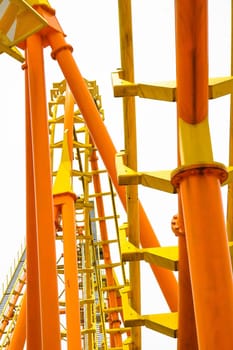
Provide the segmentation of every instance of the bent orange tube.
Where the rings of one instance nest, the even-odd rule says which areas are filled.
[[[233,339],[233,292],[232,271],[222,206],[219,180],[214,175],[201,175],[191,175],[181,181],[180,186],[180,192],[183,204],[184,219],[186,232],[189,262],[192,284],[193,297],[199,348],[202,349],[221,349],[228,350],[232,349]]]

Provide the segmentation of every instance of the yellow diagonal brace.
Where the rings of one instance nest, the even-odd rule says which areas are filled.
[[[0,21],[1,35],[0,39],[1,43],[9,48],[23,42],[27,37],[40,30],[48,25],[47,21],[24,0],[13,0],[8,1],[4,1],[1,5],[2,5],[0,16]]]
[[[159,100],[170,102],[176,101],[176,82],[174,81],[163,82],[147,83],[133,83],[128,81],[121,78],[122,74],[121,70],[112,73],[112,82],[114,94],[115,97],[136,96],[144,98]],[[208,90],[208,95],[209,99],[214,99],[231,93],[233,88],[233,76],[227,77],[217,77],[209,79]]]
[[[121,71],[119,71],[112,73],[112,80],[114,95],[116,97],[134,96],[138,96],[142,98],[145,98],[165,101],[172,102],[176,100],[176,84],[174,81],[164,82],[157,82],[153,84],[138,83],[134,83],[121,79]]]
[[[116,167],[118,179],[118,183],[121,185],[138,185],[140,184],[152,188],[166,192],[171,193],[176,193],[176,188],[172,185],[170,180],[172,171],[168,170],[164,170],[151,172],[139,172],[135,171],[128,167],[124,163],[124,159],[125,155],[124,152],[116,153]]]
[[[68,130],[65,130],[64,135],[62,154],[60,165],[57,174],[54,185],[53,186],[53,195],[64,193],[73,193],[72,186],[71,178],[72,170],[71,160],[70,160],[68,144]]]
[[[50,7],[51,7],[48,1],[46,0],[24,0],[31,6],[40,5],[44,5]]]
[[[129,287],[124,287],[121,291],[123,309],[124,317],[124,323],[126,327],[142,326],[146,326],[146,327],[158,332],[162,333],[168,336],[175,338],[177,337],[178,325],[178,312],[147,315],[139,315],[130,305],[130,293],[131,291]]]
[[[0,43],[0,54],[4,52],[6,53],[17,60],[22,63],[26,60],[25,59],[23,55],[21,53],[15,46],[9,47]]]
[[[125,225],[120,228],[119,233],[120,237],[120,241],[122,260],[125,261],[138,261],[143,260],[151,264],[151,263],[161,267],[166,268],[173,271],[178,271],[178,247],[174,246],[170,247],[166,247],[140,248],[136,247],[126,239],[126,230]]]
[[[209,99],[213,99],[224,96],[228,94],[232,93],[233,85],[233,77],[229,76],[231,77],[226,77],[210,78],[209,81]]]
[[[197,164],[206,162],[207,163],[211,163],[213,160],[213,155],[211,141],[208,119],[209,118],[205,118],[202,122],[196,124],[192,124],[185,122],[182,118],[178,119],[179,138],[180,152],[180,159],[181,165],[186,165]]]

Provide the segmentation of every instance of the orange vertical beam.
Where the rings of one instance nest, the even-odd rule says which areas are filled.
[[[11,337],[9,346],[5,349],[10,350],[23,350],[24,348],[26,337],[26,293],[25,291],[20,309],[20,311],[17,320],[12,337]]]
[[[44,350],[56,350],[60,349],[60,336],[59,317],[58,298],[55,243],[55,235],[53,215],[51,173],[50,165],[48,133],[48,125],[46,104],[43,55],[42,38],[37,34],[28,38],[26,44],[30,103],[32,142],[32,148],[34,172],[35,200],[37,231],[38,258],[40,298],[41,314],[42,340],[42,346]]]
[[[188,254],[194,303],[195,314],[199,348],[201,349],[210,348],[215,349],[220,348],[225,350],[232,349],[233,339],[233,291],[232,274],[230,258],[221,199],[220,184],[218,178],[208,172],[204,174],[191,175],[181,181],[180,186],[180,190],[184,211],[184,217],[187,241]]]
[[[206,132],[205,137],[198,140],[200,146],[198,155],[195,148],[188,151],[193,154],[190,159],[184,144],[182,151],[187,153],[182,160],[197,159],[197,164],[182,162],[183,167],[174,176],[173,180],[179,189],[183,210],[184,222],[187,245],[187,252],[190,270],[193,297],[199,349],[220,349],[228,350],[232,349],[233,339],[233,286],[231,265],[222,205],[220,185],[220,179],[225,171],[212,163],[210,152],[207,158],[203,157],[207,148],[211,148],[211,143]],[[177,0],[175,4],[176,18],[176,43],[177,79],[177,106],[180,125],[186,125],[193,133],[192,143],[199,135],[195,133],[202,122],[207,122],[208,102],[208,73],[207,30],[207,0],[190,1]],[[198,163],[198,158],[206,161],[205,165]],[[191,125],[195,125],[195,130],[191,129]]]
[[[28,349],[41,350],[41,312],[40,307],[39,284],[38,257],[37,234],[36,220],[35,201],[34,176],[32,152],[32,141],[30,117],[30,112],[28,78],[28,74],[26,65],[24,65],[25,73],[25,93],[26,115],[26,220],[27,224],[26,233],[26,252],[27,274],[27,292],[26,323],[27,345]]]
[[[78,280],[77,248],[76,243],[75,216],[75,208],[74,204],[76,197],[72,190],[71,178],[73,151],[73,128],[74,106],[74,100],[67,83],[66,88],[66,94],[64,120],[64,136],[63,147],[60,166],[58,170],[56,180],[53,187],[54,199],[54,208],[55,224],[58,220],[58,217],[61,213],[63,232],[64,266],[65,292],[66,308],[67,345],[69,350],[81,349],[80,311]],[[67,171],[63,171],[65,167]]]
[[[58,210],[56,209],[57,214],[61,211],[62,218],[63,232],[64,256],[64,265],[65,287],[66,309],[67,340],[67,345],[69,350],[81,350],[80,312],[79,294],[78,287],[78,273],[77,260],[76,243],[75,220],[74,195],[70,193],[66,193],[64,194],[60,194],[54,195],[54,202],[55,208],[61,208]]]
[[[73,58],[71,51],[72,48],[67,44],[62,33],[51,30],[47,35],[47,38],[52,49],[52,57],[57,60],[64,75],[69,85],[73,95],[81,111],[90,132],[103,160],[124,207],[126,208],[125,188],[118,185],[115,164],[115,157],[116,151],[111,139],[88,90],[85,82]],[[163,292],[168,304],[173,311],[177,310],[177,283],[172,272],[150,265],[153,271]],[[141,230],[141,245],[145,244],[150,247],[159,245],[158,241],[154,233],[151,225],[140,203],[139,204],[139,210]]]
[[[229,241],[233,241],[233,184],[229,182],[228,187],[228,193],[227,214],[227,227],[228,237]],[[229,166],[233,166],[233,93],[231,93],[230,96],[230,114],[229,133]],[[233,76],[233,1],[231,0],[231,74],[229,75]]]
[[[207,49],[208,45],[207,28],[207,0],[201,0],[191,1],[183,0],[175,0],[176,24],[176,51],[177,57],[176,61],[177,79],[177,88],[178,112],[180,117],[187,122],[192,124],[199,123],[207,117],[208,109],[208,56]]]
[[[191,285],[189,266],[187,251],[187,247],[185,234],[184,227],[183,216],[180,198],[179,194],[179,215],[174,215],[172,222],[172,228],[175,234],[178,238],[179,258],[178,281],[179,279],[178,290],[179,297],[178,308],[178,331],[179,333],[177,343],[177,350],[198,350],[197,336],[196,331],[195,319]]]

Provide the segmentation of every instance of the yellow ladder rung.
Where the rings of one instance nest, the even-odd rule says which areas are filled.
[[[79,241],[87,240],[91,240],[94,238],[90,235],[76,235],[76,240],[81,240]]]
[[[93,175],[98,174],[104,173],[108,172],[104,169],[99,169],[95,170],[92,170],[91,172]]]
[[[120,305],[119,307],[115,307],[105,308],[104,307],[103,312],[107,313],[118,312],[122,311],[122,307]]]
[[[97,192],[92,194],[91,194],[87,197],[92,198],[94,198],[104,196],[110,195],[113,193],[109,192]]]
[[[93,304],[94,303],[94,299],[92,298],[88,298],[90,299],[82,299],[80,300],[80,304],[81,306],[85,304],[85,305],[88,304]]]
[[[81,330],[81,334],[86,334],[95,333],[96,331],[96,329],[94,328],[88,328],[90,329],[85,329]]]
[[[107,216],[95,218],[91,218],[92,223],[93,222],[98,221],[103,221],[111,219],[119,218],[119,215],[114,215],[112,216]]]
[[[116,286],[111,286],[103,287],[102,286],[101,291],[107,291],[118,290],[124,288],[124,285],[114,285]]]
[[[128,332],[132,329],[129,327],[123,327],[125,328],[121,327],[123,328],[116,328],[106,329],[106,333],[112,334],[113,333],[123,333]]]
[[[78,273],[93,273],[94,269],[93,271],[93,268],[81,268],[83,269],[78,269]]]
[[[105,269],[110,268],[117,267],[121,266],[121,263],[113,263],[109,264],[104,264],[96,265],[96,268],[101,269]]]
[[[112,239],[114,240],[108,240],[98,241],[94,242],[94,245],[104,245],[114,243],[118,243],[118,240],[116,239]]]

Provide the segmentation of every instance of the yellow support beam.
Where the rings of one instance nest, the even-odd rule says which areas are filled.
[[[178,247],[165,247],[143,248],[138,248],[131,243],[126,239],[126,225],[120,227],[120,240],[122,259],[124,261],[139,261],[143,260],[149,263],[155,264],[158,266],[174,271],[178,271]]]
[[[47,21],[24,0],[2,0],[0,6],[0,31],[1,33],[0,38],[1,44],[9,48],[23,42],[26,38],[39,31],[43,28],[48,25]]]
[[[119,185],[132,185],[134,184],[141,185],[166,192],[171,193],[177,193],[176,187],[172,184],[171,179],[173,175],[178,170],[163,170],[148,172],[141,172],[135,171],[124,164],[125,152],[120,152],[116,154],[116,168]],[[215,166],[223,169],[224,173],[228,173],[227,178],[220,184],[223,186],[233,182],[233,166],[226,167],[222,164],[217,162],[210,161],[209,164],[212,164],[213,168]],[[201,166],[204,168],[205,163],[199,160],[200,163],[196,163],[196,167]],[[192,160],[198,160],[194,156],[199,154],[195,151]]]
[[[61,162],[56,176],[55,182],[53,186],[53,195],[64,193],[69,193],[73,194],[72,184],[71,179],[72,165],[69,154],[68,147],[68,131],[67,129],[64,133],[64,138],[63,145]]]
[[[125,156],[124,152],[116,153],[116,167],[118,179],[118,183],[121,185],[132,185],[139,184],[156,189],[170,193],[176,193],[176,189],[171,183],[171,170],[165,170],[150,172],[141,172],[135,171],[130,168],[124,164],[124,156]]]
[[[112,80],[114,95],[116,97],[134,96],[138,96],[144,98],[160,100],[171,102],[176,101],[176,82],[172,81],[168,82],[160,82],[152,84],[138,83],[133,83],[125,80],[121,78],[122,74],[121,69],[116,72],[112,73]]]
[[[178,333],[178,314],[177,312],[157,314],[147,315],[139,315],[130,305],[130,295],[131,291],[130,287],[125,287],[121,292],[123,309],[124,317],[124,323],[126,327],[145,326],[148,328],[166,335],[171,337],[176,338]]]
[[[176,102],[176,82],[172,81],[149,83],[135,83],[122,79],[122,70],[120,69],[112,73],[112,82],[114,94],[115,97],[137,96],[143,98],[152,99],[170,102]],[[208,90],[208,95],[209,99],[213,99],[224,96],[231,93],[233,88],[233,76],[227,77],[217,77],[209,79]]]

